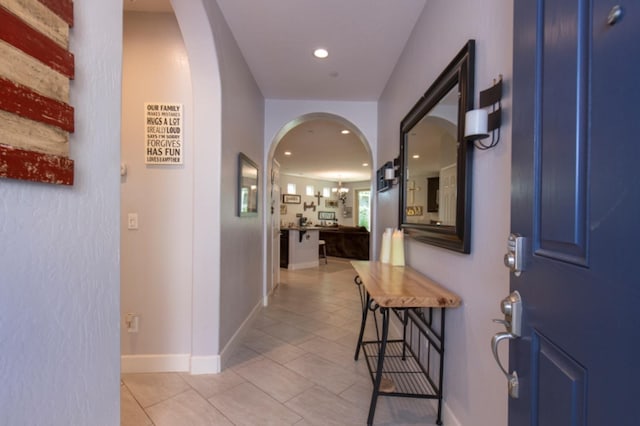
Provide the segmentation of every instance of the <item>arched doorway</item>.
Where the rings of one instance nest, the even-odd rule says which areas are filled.
[[[364,133],[356,124],[342,116],[336,114],[323,112],[314,112],[301,115],[283,124],[270,143],[267,158],[267,176],[271,177],[266,182],[267,205],[265,211],[270,212],[266,225],[266,260],[265,305],[268,297],[278,284],[280,263],[279,238],[283,217],[288,224],[292,221],[292,213],[287,205],[283,205],[287,210],[281,209],[281,195],[292,191],[282,186],[284,182],[283,176],[295,174],[293,170],[286,170],[281,163],[287,163],[275,157],[280,145],[291,134],[297,132],[295,143],[300,146],[297,156],[309,156],[304,162],[306,168],[304,173],[297,173],[301,179],[305,172],[310,182],[317,182],[320,186],[307,185],[294,191],[307,197],[316,198],[317,202],[302,203],[302,209],[306,212],[306,207],[312,204],[317,207],[331,212],[332,207],[326,207],[330,196],[335,197],[326,193],[327,185],[334,187],[351,182],[359,182],[359,190],[372,192],[374,180],[372,171],[374,162],[372,147]],[[357,201],[355,198],[357,191],[353,190],[348,207],[344,199],[335,223],[358,225]],[[346,142],[339,134],[348,132],[349,142],[358,144],[360,153],[354,155],[353,161],[358,164],[348,167],[343,157],[359,150],[347,149]],[[308,134],[308,143],[303,142],[305,132],[315,133],[319,128],[306,128],[310,124],[314,124],[330,131],[322,136]],[[373,197],[367,209],[373,217],[375,210]],[[362,187],[362,172],[366,168],[366,188]],[[373,228],[370,233],[370,257],[373,251],[372,238]],[[300,215],[301,206],[294,205],[294,213]],[[322,149],[327,150],[330,155],[325,159]],[[322,219],[318,216],[314,216],[319,225]],[[319,165],[311,171],[309,164]],[[309,186],[314,187],[309,194]],[[324,196],[325,204],[320,203]],[[370,223],[376,223],[372,218]],[[287,216],[281,216],[281,212]]]

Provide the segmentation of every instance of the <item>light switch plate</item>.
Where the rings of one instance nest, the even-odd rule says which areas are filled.
[[[129,230],[137,230],[138,228],[138,214],[136,213],[129,213],[128,216],[128,220],[127,225]]]

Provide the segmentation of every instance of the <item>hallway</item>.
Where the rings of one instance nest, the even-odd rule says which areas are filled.
[[[328,264],[317,268],[295,271],[281,270],[281,282],[269,307],[262,310],[225,370],[219,375],[192,375],[182,373],[123,374],[121,389],[121,422],[122,426],[158,425],[364,425],[366,421],[372,387],[364,359],[354,362],[353,357],[360,317],[360,302],[353,280],[355,273],[348,261],[331,257]],[[375,420],[375,425],[414,425],[435,424],[434,410],[429,401],[404,398],[379,398]],[[367,334],[374,333],[373,324],[369,324]]]

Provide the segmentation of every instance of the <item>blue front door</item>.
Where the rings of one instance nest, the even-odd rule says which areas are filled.
[[[516,370],[520,381],[520,397],[509,401],[509,425],[640,426],[640,164],[640,3],[636,0],[515,0],[513,94],[512,231],[526,237],[525,271],[518,277],[511,275],[511,289],[520,292],[524,309],[522,335],[510,343],[510,370]]]

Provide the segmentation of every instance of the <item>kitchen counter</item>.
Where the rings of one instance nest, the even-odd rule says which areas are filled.
[[[289,270],[295,270],[315,267],[319,266],[318,245],[319,247],[319,233],[320,227],[308,226],[310,227],[285,227],[281,228],[282,238],[286,239],[286,244],[280,246],[288,246],[287,252],[288,258],[286,263]],[[281,261],[281,266],[284,266],[284,262]],[[285,254],[281,251],[281,257]]]

